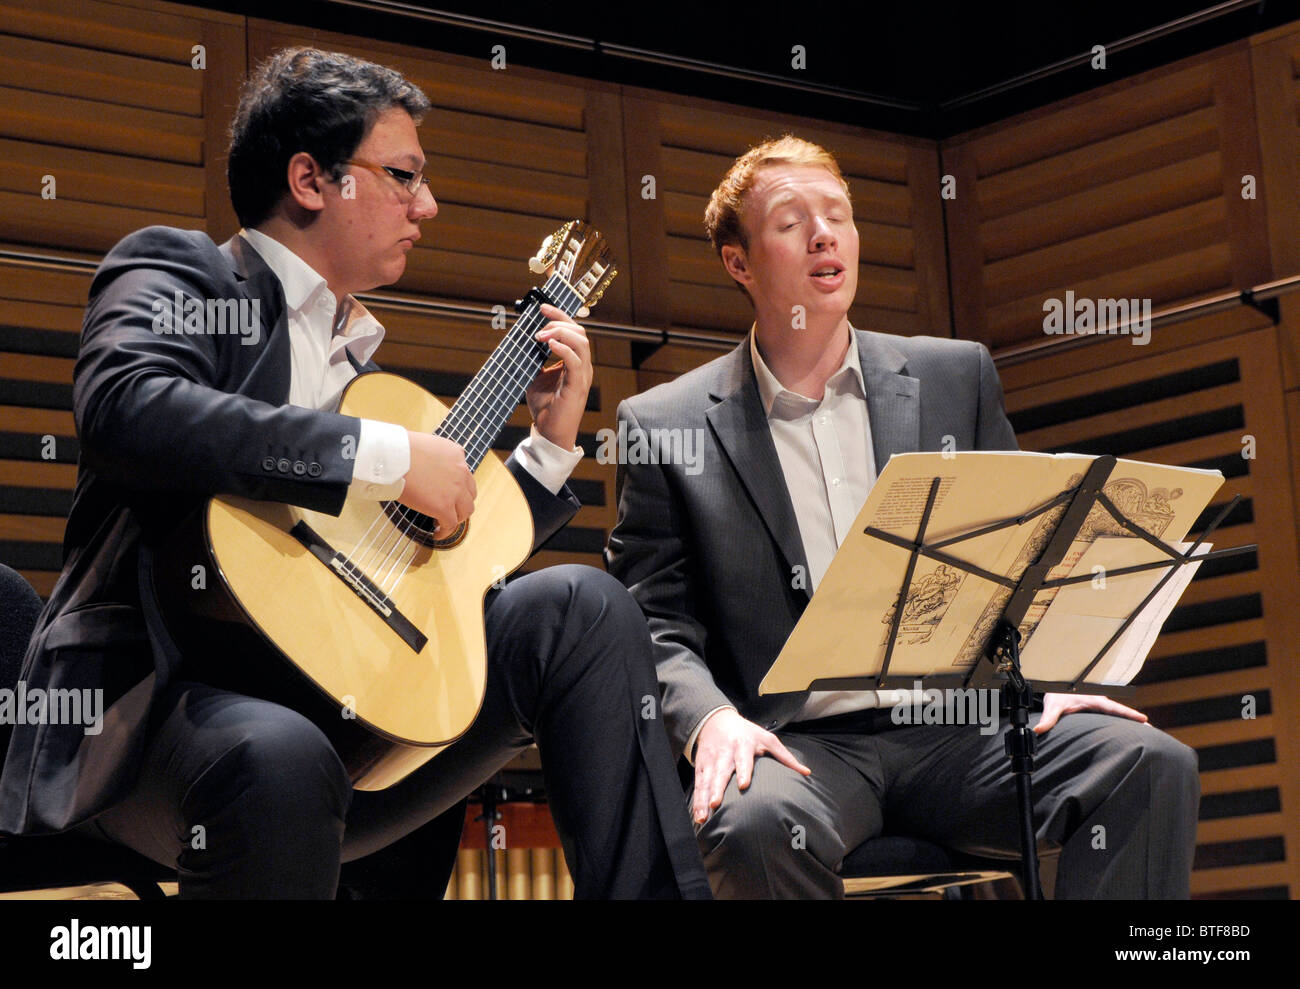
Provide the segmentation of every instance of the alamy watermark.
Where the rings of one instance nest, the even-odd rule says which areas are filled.
[[[1043,303],[1043,332],[1048,335],[1072,334],[1083,335],[1095,334],[1126,335],[1132,336],[1134,345],[1145,345],[1150,342],[1151,324],[1151,299],[1077,298],[1072,290],[1067,290],[1064,299],[1048,298]]]
[[[260,299],[210,298],[206,300],[187,296],[177,289],[172,300],[156,299],[152,304],[153,316],[152,329],[158,335],[240,335],[242,345],[256,345],[261,337]]]
[[[642,429],[638,427],[629,430],[625,421],[620,421],[617,430],[602,428],[595,434],[599,444],[596,453],[597,462],[603,464],[641,465],[650,464],[684,464],[686,475],[696,476],[703,471],[702,461],[704,441],[704,429],[662,428]]]
[[[981,735],[992,735],[998,730],[1000,695],[997,690],[970,688],[921,690],[921,681],[914,681],[914,690],[898,698],[891,708],[891,721],[897,725],[980,725]]]
[[[0,688],[0,724],[10,725],[65,724],[82,724],[85,735],[99,735],[103,726],[103,690],[99,688],[29,688],[24,680],[19,680],[15,688]]]

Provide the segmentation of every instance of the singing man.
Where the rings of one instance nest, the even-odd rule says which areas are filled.
[[[618,517],[605,554],[610,571],[631,589],[650,625],[666,721],[674,752],[694,763],[689,804],[715,896],[751,898],[843,896],[840,862],[860,842],[886,832],[921,837],[967,853],[1015,857],[1019,848],[1013,785],[1000,734],[982,735],[979,726],[896,726],[889,707],[907,698],[892,691],[819,691],[759,697],[758,684],[776,658],[891,454],[916,451],[1017,449],[996,370],[985,346],[971,341],[890,335],[852,327],[847,317],[858,287],[859,239],[847,185],[831,153],[790,135],[752,148],[735,162],[710,197],[704,227],[729,276],[744,289],[754,309],[753,329],[733,352],[619,405],[619,431],[700,430],[705,442],[692,471],[673,461],[621,465]],[[1188,897],[1199,792],[1195,752],[1147,724],[1143,714],[1104,697],[1047,694],[1035,723],[1034,817],[1040,843],[1060,846],[1056,897]]]

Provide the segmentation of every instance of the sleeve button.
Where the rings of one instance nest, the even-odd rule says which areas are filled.
[[[305,474],[307,470],[307,466],[304,462],[299,460],[294,462],[292,466],[292,471],[295,476],[301,476]]]
[[[277,468],[280,473],[289,473],[291,466],[290,461],[286,458],[281,458],[277,464]]]
[[[322,466],[318,462],[313,462],[308,465],[307,470],[308,475],[313,478],[319,477],[322,474],[323,470]]]
[[[270,472],[276,470],[276,458],[268,456],[263,459],[262,466],[264,470]]]

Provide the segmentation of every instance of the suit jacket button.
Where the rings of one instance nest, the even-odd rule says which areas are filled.
[[[299,460],[294,462],[292,466],[292,471],[295,476],[301,476],[305,474],[307,470],[307,467],[305,463]]]
[[[268,456],[262,461],[262,466],[264,470],[270,472],[276,470],[276,458]]]
[[[291,468],[291,462],[286,458],[281,458],[276,465],[279,472],[287,474]]]
[[[313,462],[308,465],[307,470],[308,475],[313,478],[319,477],[322,474],[323,470],[322,466],[318,462]]]

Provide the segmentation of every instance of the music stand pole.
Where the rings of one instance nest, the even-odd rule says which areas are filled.
[[[1009,678],[1001,687],[1002,707],[1009,713],[1009,725],[1004,736],[1004,749],[1010,760],[1017,791],[1018,815],[1025,896],[1027,900],[1042,900],[1042,893],[1039,881],[1039,866],[1033,822],[1031,787],[1036,738],[1027,723],[1033,699],[1033,687],[1021,674],[1018,648],[1021,632],[1013,625],[1002,619],[995,634],[996,645],[993,654],[998,670]]]

